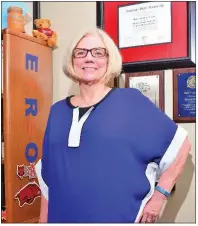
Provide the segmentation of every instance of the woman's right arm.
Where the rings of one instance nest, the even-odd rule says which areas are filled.
[[[41,203],[40,216],[39,223],[47,223],[48,215],[48,201],[42,194],[41,196]]]

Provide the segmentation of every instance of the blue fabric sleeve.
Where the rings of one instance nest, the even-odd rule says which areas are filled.
[[[159,165],[160,162],[165,153],[167,152],[168,148],[172,142],[173,140],[178,127],[176,123],[170,119],[167,115],[160,111],[154,115],[153,131],[152,131],[154,138],[155,136],[155,140],[154,149],[156,146],[156,152],[153,161]],[[169,160],[172,161],[172,159]]]
[[[162,158],[166,152],[174,137],[178,127],[176,123],[172,120],[154,104],[145,96],[141,93],[142,92],[137,91],[136,96],[136,102],[138,110],[137,113],[138,125],[141,129],[142,137],[141,143],[140,141],[139,146],[144,148],[142,149],[148,151],[148,155],[150,156],[150,161],[157,163],[159,165],[160,162]]]
[[[43,140],[42,151],[42,165],[41,174],[43,179],[47,186],[48,185],[49,185],[49,155],[50,148],[49,145],[49,141],[50,125],[50,117],[51,113],[50,112],[48,119],[45,132]]]

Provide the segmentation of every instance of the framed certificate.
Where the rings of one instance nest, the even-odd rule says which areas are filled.
[[[159,70],[173,68],[181,68],[194,67],[195,65],[195,2],[192,1],[188,2],[184,1],[176,2],[171,1],[169,2],[141,2],[137,1],[119,2],[97,2],[97,26],[101,28],[108,33],[118,47],[123,59],[123,70],[125,73],[133,71],[133,72]]]
[[[130,73],[126,73],[125,80],[125,87],[128,88],[134,88],[138,89],[141,93],[148,97],[155,105],[163,111],[164,111],[164,72],[162,71],[151,71],[149,72]]]
[[[187,68],[183,69],[174,69],[173,72],[173,104],[174,102],[173,111],[173,120],[176,122],[184,122],[182,123],[189,122],[196,122],[196,75],[195,68]]]
[[[172,34],[171,11],[171,2],[145,2],[145,3],[122,5],[118,7],[118,46],[120,49],[123,48],[143,46],[159,44],[166,43],[170,43],[172,40]]]

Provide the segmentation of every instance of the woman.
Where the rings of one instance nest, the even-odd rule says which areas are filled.
[[[83,32],[77,36],[71,45],[65,60],[63,69],[65,74],[79,84],[80,94],[69,97],[54,104],[51,108],[43,143],[42,170],[40,174],[41,161],[37,165],[37,171],[42,194],[40,222],[59,223],[73,222],[84,223],[88,222],[97,223],[127,223],[138,222],[147,223],[156,222],[162,207],[184,166],[190,149],[190,145],[186,131],[178,126],[154,105],[150,100],[135,89],[111,89],[106,84],[113,78],[120,74],[122,65],[121,57],[117,48],[109,36],[100,29]],[[154,187],[157,176],[159,178],[158,187]]]

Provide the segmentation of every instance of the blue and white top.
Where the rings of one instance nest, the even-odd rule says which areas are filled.
[[[43,143],[42,170],[40,173],[41,161],[38,162],[36,168],[42,192],[45,198],[49,200],[48,213],[48,223],[131,223],[137,221],[141,214],[145,205],[151,197],[154,191],[156,178],[165,170],[169,167],[176,157],[187,135],[186,131],[177,125],[166,115],[162,112],[146,97],[137,90],[132,88],[126,89],[117,88],[108,95],[97,105],[90,108],[78,121],[79,113],[79,107],[71,108],[64,99],[54,104],[51,108]]]

